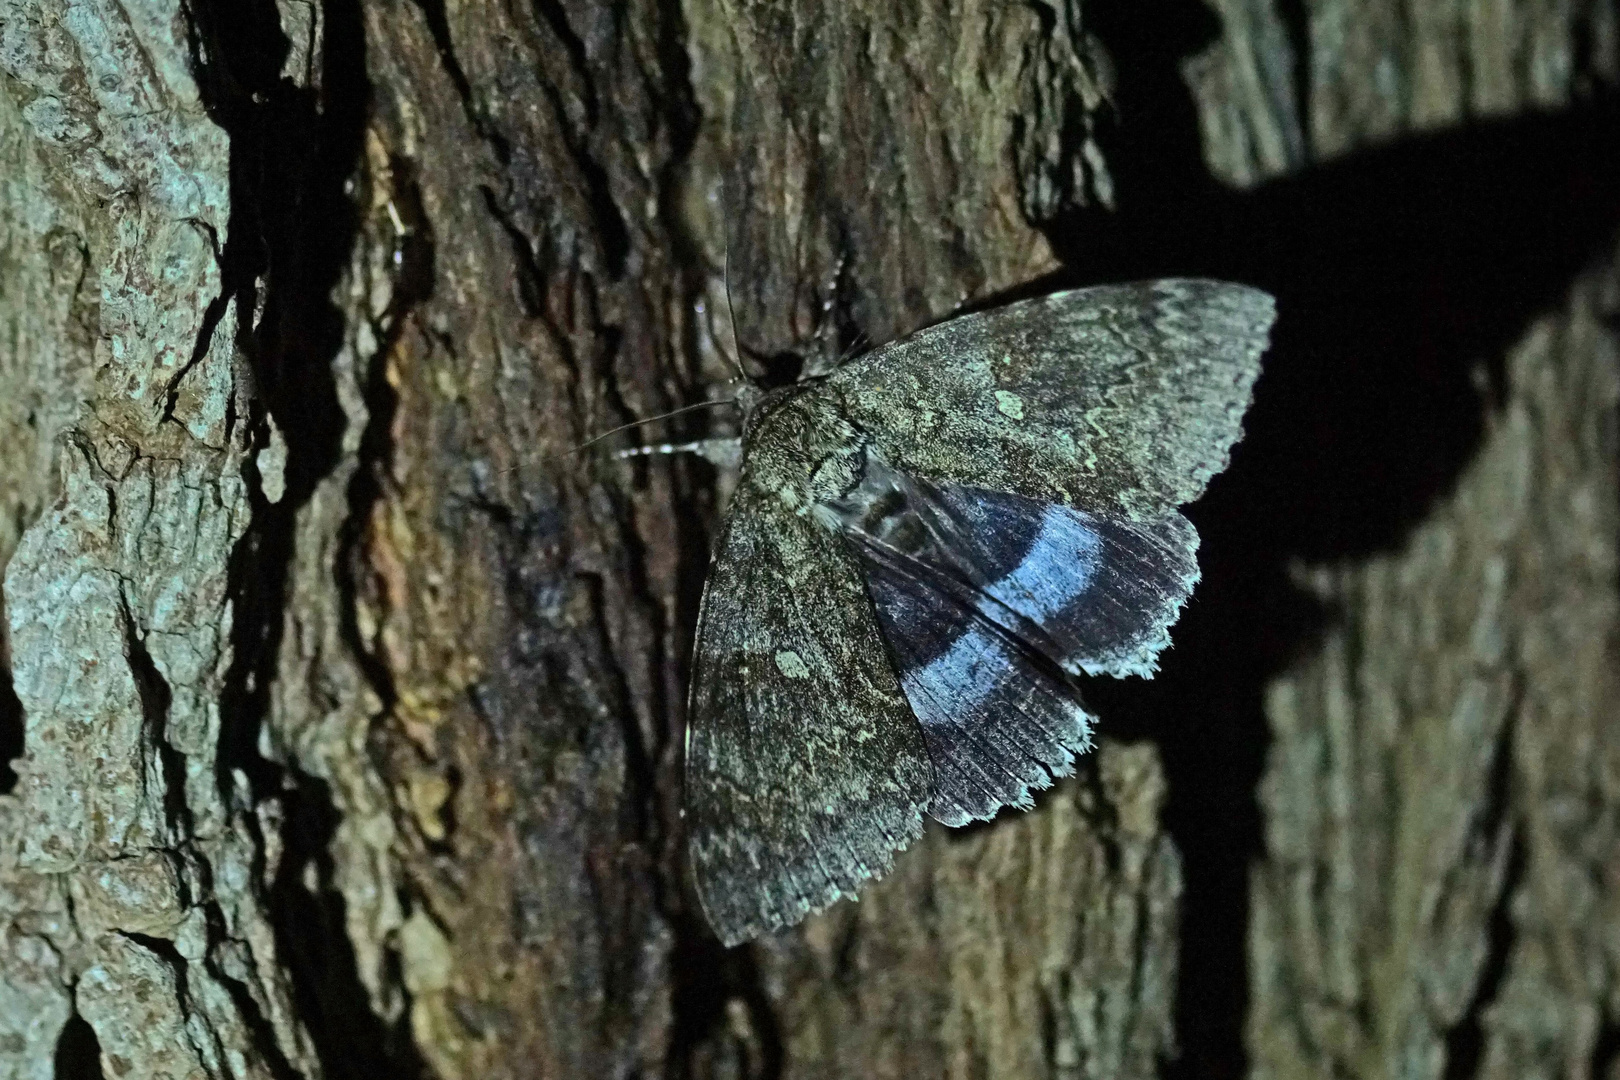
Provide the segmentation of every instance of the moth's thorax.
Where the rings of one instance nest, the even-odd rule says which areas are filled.
[[[749,414],[743,481],[769,493],[799,515],[811,515],[826,524],[825,508],[859,485],[865,456],[865,435],[840,414],[833,402],[801,385],[766,394]]]
[[[897,552],[917,556],[937,542],[920,510],[914,487],[882,458],[861,430],[848,421],[834,403],[811,391],[782,402],[762,420],[753,440],[753,451],[746,465],[752,482],[762,485],[799,514],[807,515],[827,529],[861,534]]]
[[[810,388],[807,384],[797,383],[771,389],[767,389],[751,381],[742,381],[732,399],[742,413],[742,425],[745,437],[754,432],[782,407],[792,402]]]

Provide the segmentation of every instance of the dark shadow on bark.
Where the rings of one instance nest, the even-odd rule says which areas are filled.
[[[666,1080],[696,1080],[702,1076],[732,1074],[752,1080],[779,1080],[786,1065],[785,1049],[775,1007],[765,986],[753,944],[726,949],[708,927],[693,897],[683,922],[676,925],[675,948],[671,960],[674,1012],[671,1043],[665,1070]],[[728,1029],[727,1005],[733,1000],[741,1003],[746,1013],[750,1038],[740,1039]],[[715,1059],[730,1054],[732,1068]]]
[[[299,1014],[316,1046],[326,1076],[332,1080],[408,1080],[429,1075],[415,1048],[405,1014],[391,1024],[378,1017],[370,1008],[368,991],[359,979],[355,956],[346,928],[345,903],[332,884],[333,867],[328,848],[341,818],[324,783],[313,777],[297,776],[284,799],[285,816],[283,834],[289,844],[268,898],[276,923],[278,952],[292,979]],[[307,887],[306,872],[312,869],[318,888],[313,892]]]
[[[269,503],[259,482],[250,485],[253,520],[232,561],[234,661],[226,682],[219,756],[220,783],[227,788],[237,770],[248,777],[255,801],[281,808],[283,854],[268,890],[267,907],[301,1019],[312,1038],[326,1076],[339,1080],[418,1077],[424,1071],[405,1027],[373,1015],[345,928],[344,903],[331,884],[330,842],[339,818],[324,782],[261,757],[258,745],[277,671],[298,513],[339,463],[345,423],[332,365],[344,342],[344,315],[331,304],[330,293],[349,263],[361,222],[347,188],[357,172],[370,97],[360,8],[354,0],[328,0],[322,5],[321,70],[308,87],[280,77],[289,48],[274,3],[233,4],[210,0],[193,6],[195,63],[210,115],[231,134],[231,218],[223,263],[225,287],[243,314],[259,310],[257,324],[243,326],[238,345],[250,364],[247,426],[256,447],[265,447],[271,417],[286,441],[285,493]]]
[[[1596,1079],[1606,1080],[1614,1075],[1615,1064],[1620,1061],[1620,1025],[1611,1016],[1601,1027],[1595,1043],[1590,1068],[1587,1074]]]
[[[1203,44],[1207,14],[1178,0],[1170,5],[1100,7],[1092,24],[1118,61],[1122,131],[1108,151],[1123,203],[1118,213],[1079,212],[1050,231],[1067,270],[1047,287],[1180,274],[1207,275],[1258,284],[1277,296],[1280,321],[1232,467],[1189,512],[1201,531],[1203,578],[1154,682],[1088,685],[1107,734],[1150,738],[1160,746],[1170,781],[1165,823],[1186,859],[1176,1031],[1182,1054],[1165,1075],[1210,1080],[1243,1076],[1248,870],[1264,849],[1256,795],[1269,739],[1261,701],[1264,686],[1334,617],[1289,584],[1289,564],[1353,559],[1397,548],[1453,485],[1479,445],[1487,412],[1503,395],[1503,353],[1537,316],[1560,303],[1573,278],[1611,244],[1620,220],[1620,126],[1613,101],[1595,101],[1562,113],[1468,126],[1360,152],[1245,193],[1217,185],[1204,169],[1193,106],[1176,64]],[[1190,27],[1179,40],[1168,27]]]
[[[56,1080],[106,1080],[101,1066],[99,1041],[91,1025],[75,1011],[68,1019],[59,1035],[53,1059],[53,1074]]]
[[[8,665],[0,665],[0,795],[10,794],[18,782],[18,776],[10,763],[23,755],[24,747],[24,718],[21,703],[16,694]]]

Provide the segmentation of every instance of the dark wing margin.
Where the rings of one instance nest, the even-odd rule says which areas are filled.
[[[1200,279],[1169,279],[1067,291],[952,319],[873,351],[834,372],[827,381],[847,417],[870,434],[874,447],[895,469],[923,478],[1008,491],[1131,520],[1154,518],[1198,497],[1211,477],[1226,467],[1230,446],[1237,441],[1275,313],[1272,297],[1249,286]]]
[[[729,946],[791,924],[856,890],[862,881],[887,873],[896,852],[920,834],[932,780],[924,739],[882,643],[857,562],[838,536],[746,483],[735,494],[726,530],[707,582],[698,625],[686,746],[686,821],[690,862],[698,898],[717,935]]]

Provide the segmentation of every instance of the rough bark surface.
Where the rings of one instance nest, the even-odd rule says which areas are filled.
[[[25,725],[15,787],[0,803],[0,906],[5,918],[0,1051],[6,1076],[51,1076],[55,1063],[97,1044],[103,1068],[117,1075],[271,1075],[316,1065],[296,1015],[265,905],[263,809],[221,748],[235,602],[229,572],[250,515],[235,342],[241,312],[223,284],[220,253],[229,242],[229,139],[208,117],[198,89],[189,26],[180,11],[92,3],[62,10],[51,4],[13,6],[0,29],[5,67],[7,530],[4,535],[11,682]]]
[[[1615,1077],[1620,1026],[1615,636],[1617,552],[1614,143],[1592,98],[1620,74],[1613,5],[1233,0],[1144,10],[1057,4],[523,2],[24,0],[0,14],[0,557],[5,568],[0,797],[0,1077],[1055,1076]],[[1089,768],[1024,814],[919,841],[889,879],[779,939],[725,952],[706,931],[682,880],[679,761],[690,630],[725,476],[692,459],[622,461],[578,446],[609,427],[724,394],[733,332],[751,369],[779,379],[1026,284],[1066,262],[1085,279],[1214,272],[1274,289],[1284,318],[1245,445],[1199,509],[1207,579],[1152,687],[1096,687],[1107,738]],[[619,438],[728,431],[724,408]]]

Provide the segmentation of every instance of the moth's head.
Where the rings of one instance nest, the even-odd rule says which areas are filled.
[[[740,383],[732,399],[740,411],[742,437],[746,440],[754,427],[781,406],[798,396],[808,388],[807,383],[793,383],[783,386],[768,387],[748,379]]]
[[[734,382],[735,389],[732,400],[741,412],[745,419],[754,412],[760,402],[768,393],[761,386],[749,379],[739,379]]]
[[[738,410],[741,430],[746,433],[752,423],[768,412],[772,404],[782,399],[781,389],[796,380],[798,369],[797,359],[793,357],[793,372],[784,379],[783,375],[781,357],[765,357],[752,352],[745,353],[733,330],[733,354],[727,358],[736,372],[728,384],[729,400]]]

